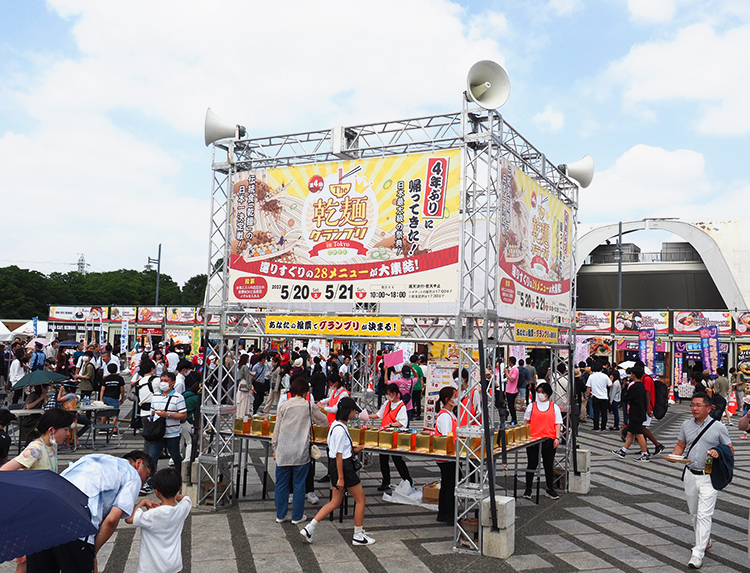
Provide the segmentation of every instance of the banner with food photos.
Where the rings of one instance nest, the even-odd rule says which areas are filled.
[[[732,318],[730,312],[712,311],[675,311],[673,317],[674,333],[698,333],[700,328],[715,326],[719,335],[732,335]]]
[[[461,149],[436,152],[331,162],[238,172],[233,181],[230,202],[230,301],[259,307],[294,308],[327,311],[357,302],[401,303],[418,312],[436,303],[456,303],[458,299],[458,252],[460,219]]]
[[[571,278],[572,272],[571,245],[574,238],[573,213],[571,208],[525,173],[503,158],[501,176],[500,234],[499,240],[500,305],[528,312],[529,316],[538,315],[562,318],[565,323],[571,321]]]

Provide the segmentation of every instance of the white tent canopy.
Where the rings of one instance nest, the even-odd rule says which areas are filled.
[[[0,341],[7,341],[11,340],[13,336],[10,331],[5,325],[3,322],[0,322]]]
[[[34,336],[34,331],[33,320],[29,320],[28,322],[14,330],[10,333],[15,336]],[[46,336],[48,329],[48,322],[39,320],[37,324],[37,336],[42,337]]]

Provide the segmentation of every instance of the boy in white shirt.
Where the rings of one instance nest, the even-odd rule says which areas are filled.
[[[157,571],[161,573],[177,573],[183,569],[181,542],[183,526],[192,506],[190,498],[179,493],[182,483],[180,474],[173,468],[165,468],[157,472],[152,478],[153,488],[162,505],[155,505],[152,500],[144,499],[136,505],[133,515],[125,521],[141,528],[141,535],[138,568],[138,573],[151,573]],[[148,511],[143,510],[144,506],[149,507]]]

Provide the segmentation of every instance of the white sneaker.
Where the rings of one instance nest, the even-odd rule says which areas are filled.
[[[292,520],[292,524],[296,524],[295,525],[305,522],[307,520],[307,516],[305,515],[304,515],[298,520]]]
[[[320,500],[320,499],[314,492],[310,492],[306,494],[306,498],[309,503],[313,505],[317,504]]]
[[[365,545],[369,545],[373,544],[377,541],[368,535],[364,531],[360,534],[355,534],[352,539],[353,545],[358,545],[360,546]]]
[[[291,516],[288,514],[281,518],[276,518],[276,522],[278,523],[282,523],[287,522],[291,520]]]
[[[312,539],[313,535],[308,529],[309,528],[305,527],[300,530],[300,533],[303,537],[308,543],[312,543]]]
[[[693,555],[689,561],[688,563],[688,567],[692,569],[699,569],[702,565],[702,559],[698,558],[698,557]]]

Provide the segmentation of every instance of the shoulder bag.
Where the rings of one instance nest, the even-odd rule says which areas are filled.
[[[142,421],[143,426],[142,437],[147,441],[152,442],[161,440],[164,436],[166,429],[166,418],[162,417],[158,417],[152,421],[150,416],[146,416]],[[168,411],[170,401],[173,395],[170,395],[167,400],[164,410]]]
[[[712,419],[706,427],[700,432],[696,438],[690,445],[686,452],[684,453],[684,457],[688,458],[689,454],[693,447],[702,437],[709,428],[718,420]],[[685,473],[687,470],[687,463],[683,468],[682,474],[681,476],[681,480],[684,480]]]
[[[322,457],[322,453],[319,447],[313,442],[314,432],[313,428],[312,411],[312,406],[310,402],[308,402],[309,407],[310,411],[310,442],[309,451],[311,459],[318,461]]]

